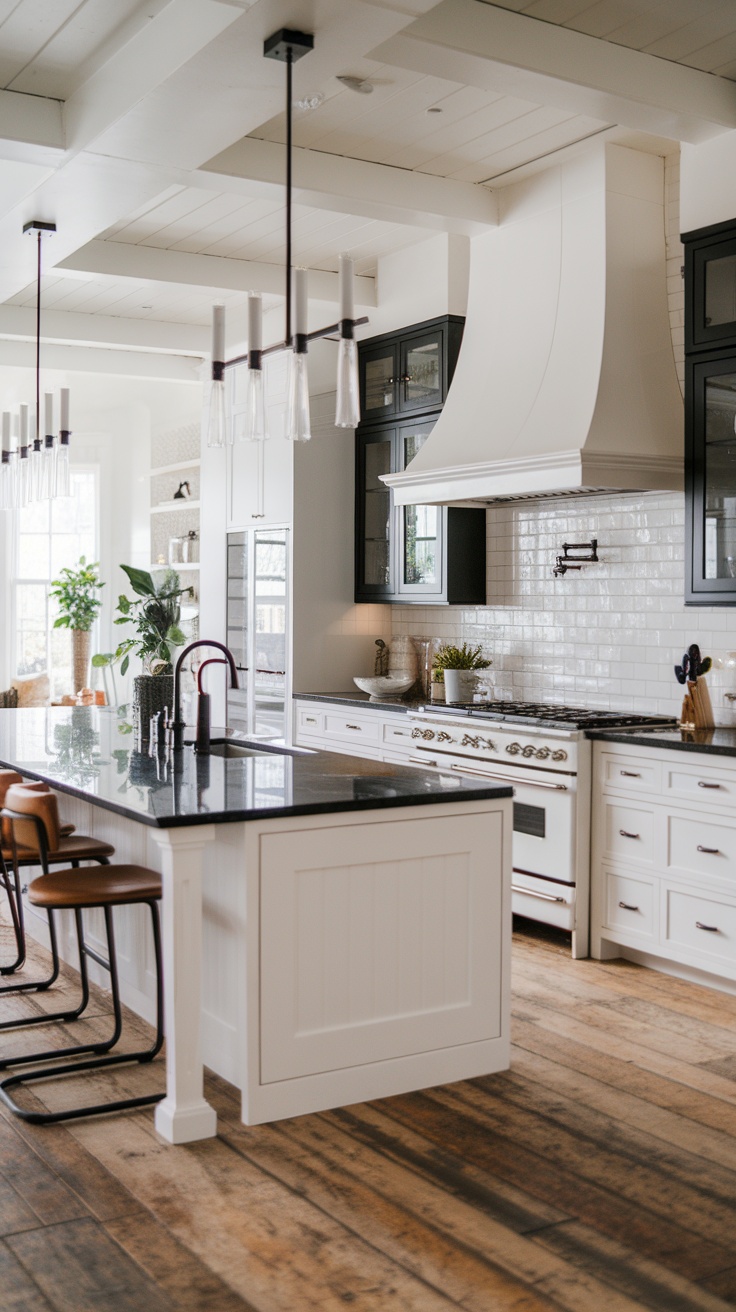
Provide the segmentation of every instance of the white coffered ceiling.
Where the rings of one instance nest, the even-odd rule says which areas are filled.
[[[361,306],[375,305],[376,260],[439,231],[477,232],[496,221],[494,190],[553,154],[603,132],[660,152],[736,128],[736,5],[730,0],[456,0],[50,0],[0,0],[0,354],[33,336],[34,250],[20,232],[28,219],[54,220],[59,232],[44,245],[44,336],[57,344],[55,362],[63,367],[64,350],[99,341],[110,351],[155,352],[197,357],[206,351],[211,302],[216,298],[237,311],[251,286],[261,290],[269,307],[281,304],[283,280],[284,66],[262,58],[263,39],[283,25],[315,32],[315,49],[295,66],[295,98],[322,97],[314,109],[295,111],[295,259],[310,268],[310,296],[316,301],[334,301],[338,253],[348,249],[356,258]],[[371,81],[372,95],[354,94],[336,79],[345,73]]]

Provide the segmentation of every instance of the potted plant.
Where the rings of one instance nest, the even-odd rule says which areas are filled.
[[[60,613],[54,622],[54,628],[69,628],[72,632],[73,692],[77,692],[88,685],[90,650],[90,631],[102,605],[101,599],[97,594],[104,585],[98,575],[99,563],[86,563],[86,558],[81,556],[76,569],[62,568],[57,579],[52,581],[49,596],[55,599]]]
[[[445,643],[435,652],[433,660],[433,676],[436,682],[444,682],[446,702],[471,702],[477,678],[477,672],[491,666],[491,661],[484,657],[481,646],[472,647],[464,642],[461,647]]]
[[[151,715],[167,706],[173,708],[173,677],[172,650],[186,642],[186,636],[180,628],[181,598],[191,593],[191,588],[181,586],[179,576],[174,570],[168,569],[155,580],[150,572],[122,564],[136,597],[133,601],[122,593],[118,599],[116,625],[133,624],[136,631],[135,635],[123,639],[114,652],[96,654],[91,661],[96,668],[112,667],[120,661],[120,674],[126,675],[132,653],[141,658],[144,672],[134,679],[134,704],[141,724],[146,733]]]

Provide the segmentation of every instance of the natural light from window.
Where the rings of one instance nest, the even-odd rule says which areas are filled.
[[[18,675],[49,672],[52,700],[72,691],[72,643],[70,630],[52,628],[57,611],[48,596],[50,583],[63,567],[74,567],[82,555],[89,561],[97,560],[97,477],[95,470],[78,468],[71,471],[71,497],[33,503],[19,512],[17,519],[16,561],[13,609],[15,644],[15,668]]]

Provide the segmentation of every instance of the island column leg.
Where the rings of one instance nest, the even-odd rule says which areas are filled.
[[[158,829],[151,834],[161,852],[163,961],[167,1094],[155,1109],[155,1129],[171,1144],[180,1144],[215,1136],[217,1129],[216,1111],[204,1099],[201,1039],[202,879],[202,854],[206,845],[214,839],[214,825]]]

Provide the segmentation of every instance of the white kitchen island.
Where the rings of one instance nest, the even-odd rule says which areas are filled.
[[[130,751],[111,712],[74,708],[0,712],[0,761],[58,789],[64,818],[116,845],[116,859],[144,863],[162,872],[167,1093],[156,1109],[156,1128],[170,1143],[183,1143],[215,1134],[217,1117],[203,1096],[203,1062],[242,1089],[243,1121],[253,1124],[498,1071],[509,1064],[511,789],[463,778],[425,775],[401,766],[321,753],[293,754],[256,747],[250,755],[196,757],[189,747],[169,758]],[[151,1017],[153,984],[144,917],[122,908],[118,935],[124,998],[140,1015]],[[31,921],[31,933],[42,939],[42,921]]]

